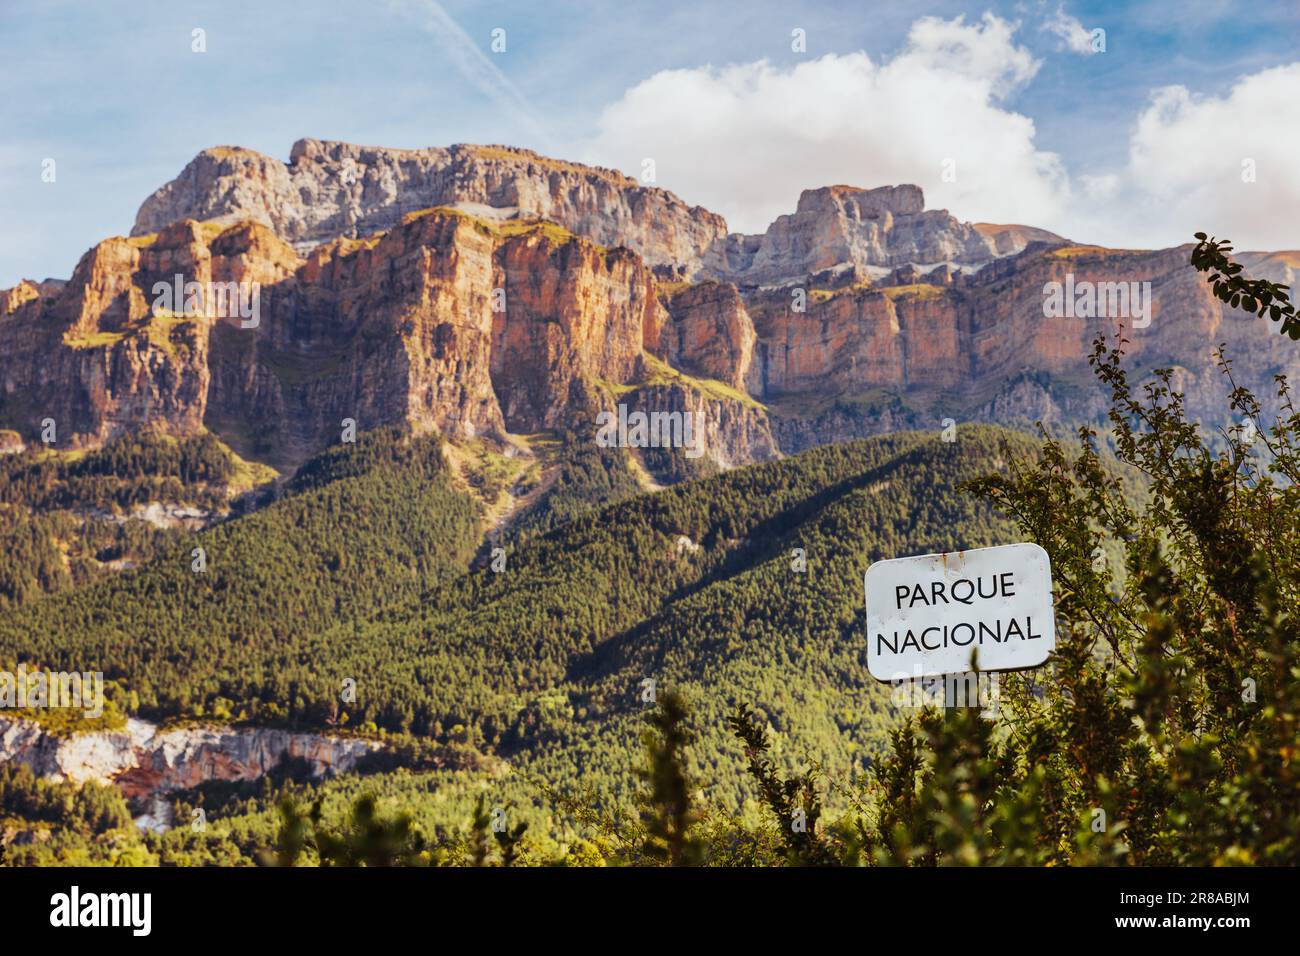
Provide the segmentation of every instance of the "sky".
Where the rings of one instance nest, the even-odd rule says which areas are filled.
[[[1300,4],[1297,0],[1136,2],[813,2],[750,0],[740,3],[555,0],[502,3],[438,0],[253,0],[0,0],[0,289],[24,278],[66,277],[94,242],[129,232],[140,203],[205,147],[237,144],[286,160],[294,140],[307,136],[398,148],[498,142],[619,169],[639,179],[652,158],[656,184],[725,216],[734,231],[756,232],[794,207],[802,190],[835,183],[867,187],[908,182],[923,187],[928,208],[947,208],[963,220],[1029,223],[1080,241],[1131,248],[1180,245],[1198,228],[1233,239],[1238,249],[1300,249]]]

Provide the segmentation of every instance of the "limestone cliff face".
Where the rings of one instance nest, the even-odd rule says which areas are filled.
[[[1022,422],[1096,420],[1106,405],[1086,360],[1098,332],[1124,330],[1134,366],[1175,365],[1192,413],[1222,420],[1226,391],[1211,350],[1224,342],[1243,384],[1267,396],[1275,372],[1299,372],[1297,353],[1271,323],[1223,308],[1187,263],[1188,248],[1144,252],[1076,246],[1033,226],[961,223],[943,210],[927,210],[917,186],[814,188],[761,236],[728,236],[721,218],[616,173],[497,146],[390,151],[303,139],[287,164],[244,149],[208,149],[142,205],[133,237],[108,239],[86,254],[68,282],[26,282],[0,293],[0,424],[30,443],[53,418],[61,448],[93,445],[146,424],[186,435],[206,426],[251,457],[289,467],[338,439],[345,418],[365,429],[393,423],[472,437],[585,426],[631,391],[676,410],[697,407],[709,422],[709,456],[730,464],[896,427],[928,427],[946,417]],[[1134,328],[1131,318],[1045,316],[1045,285],[1150,282],[1150,325]],[[160,308],[153,290],[179,276],[198,283],[254,285],[261,291],[258,321]],[[1300,254],[1241,254],[1250,273],[1294,285]]]
[[[39,436],[45,419],[53,419],[58,447],[95,445],[147,422],[178,433],[192,433],[202,426],[209,383],[208,348],[211,319],[201,310],[194,315],[183,314],[184,301],[159,308],[156,284],[172,285],[177,274],[204,286],[249,278],[265,281],[282,277],[296,257],[270,234],[255,236],[248,227],[216,230],[189,222],[174,224],[155,235],[128,240],[114,237],[101,243],[85,254],[66,285],[53,285],[33,297],[28,290],[16,297],[24,301],[0,319],[0,420],[27,437]],[[261,243],[251,256],[240,244]]]
[[[436,427],[457,434],[493,433],[503,427],[488,372],[493,237],[473,227],[467,218],[448,215],[414,217],[389,233],[366,242],[339,240],[316,249],[266,295],[262,318],[256,330],[227,325],[214,330],[208,426],[240,448],[239,439],[256,455],[280,454],[288,462],[301,459],[338,438],[346,418],[362,429],[403,422],[419,430]]]
[[[304,138],[293,145],[288,164],[248,149],[218,146],[199,153],[175,179],[160,188],[140,206],[131,235],[151,234],[177,221],[260,221],[302,252],[340,237],[358,239],[394,228],[409,212],[449,205],[490,219],[535,218],[551,221],[602,246],[627,246],[653,267],[662,267],[681,278],[730,280],[745,288],[834,270],[855,269],[874,276],[903,264],[951,264],[969,269],[1020,251],[1031,241],[1062,242],[1051,233],[1028,226],[963,223],[942,210],[925,210],[921,188],[909,184],[868,189],[837,185],[804,191],[793,214],[779,217],[763,235],[728,234],[723,217],[612,170],[558,160],[513,147],[468,145],[410,150],[368,147]]]
[[[27,303],[43,296],[50,297],[56,295],[67,284],[63,281],[48,279],[43,282],[23,279],[11,289],[0,290],[0,318],[11,314]]]
[[[751,298],[750,306],[758,336],[758,352],[749,377],[752,393],[768,398],[823,389],[829,391],[862,390],[879,386],[902,388],[907,382],[902,330],[897,309],[883,294],[860,291],[843,293],[821,302],[810,302],[805,312],[795,311],[791,295],[779,292]]]
[[[362,758],[380,748],[378,743],[356,738],[340,738],[263,728],[190,728],[162,731],[145,721],[129,719],[124,730],[86,733],[63,737],[48,736],[35,722],[0,717],[0,761],[26,764],[40,777],[82,784],[88,781],[118,785],[129,798],[188,789],[212,780],[243,781],[258,779],[286,759],[304,759],[315,777],[352,770]]]
[[[269,444],[297,448],[299,458],[337,436],[341,421],[351,417],[361,429],[395,423],[471,436],[535,431],[594,419],[601,406],[597,382],[623,384],[635,379],[642,348],[656,346],[664,315],[654,296],[652,274],[638,257],[624,249],[606,250],[550,224],[518,222],[500,224],[443,208],[412,215],[387,233],[367,241],[339,240],[316,249],[272,300],[272,307],[254,336],[229,328],[215,344],[210,422],[218,432],[254,422]]]
[[[773,429],[773,424],[766,411],[755,403],[730,400],[683,384],[666,383],[642,386],[631,391],[623,399],[630,410],[651,414],[690,414],[693,444],[703,451],[695,461],[707,461],[723,469],[780,457],[781,451]]]
[[[691,374],[720,381],[743,390],[752,360],[757,336],[743,299],[734,284],[705,281],[666,298],[671,321],[664,334],[664,351],[669,363]]]
[[[161,425],[180,435],[207,427],[255,457],[291,465],[337,439],[345,418],[365,429],[393,423],[463,435],[500,436],[592,422],[607,402],[605,388],[638,382],[643,351],[659,354],[667,314],[658,300],[653,272],[627,248],[607,249],[546,222],[487,220],[447,208],[410,214],[392,230],[365,240],[339,239],[316,248],[304,259],[262,223],[177,223],[150,237],[108,240],[89,252],[66,287],[49,295],[23,285],[6,295],[10,311],[0,321],[0,357],[4,358],[0,422],[34,441],[46,416],[57,420],[59,447],[97,444],[120,432]],[[257,291],[258,314],[180,314],[157,307],[154,284],[173,285],[176,276],[206,286],[239,283]]]
[[[493,315],[491,365],[494,388],[510,431],[529,432],[569,425],[577,418],[593,420],[603,404],[593,386],[596,380],[626,384],[637,377],[643,348],[657,349],[665,315],[656,297],[653,277],[636,256],[622,248],[608,252],[582,240],[553,242],[538,233],[514,238],[503,244],[495,262],[506,307]]]
[[[762,236],[731,235],[711,262],[716,274],[744,286],[770,284],[833,270],[856,269],[867,275],[879,275],[906,263],[921,264],[946,263],[969,267],[981,266],[999,256],[1022,250],[1026,243],[1009,229],[987,236],[972,224],[960,222],[943,210],[924,210],[924,197],[919,187],[903,185],[871,189],[835,186],[803,191],[794,214],[779,217]]]
[[[1219,342],[1270,365],[1295,359],[1271,325],[1221,308],[1203,281],[1186,263],[1186,250],[1126,252],[1088,247],[1061,247],[984,270],[963,284],[948,287],[925,284],[850,289],[810,300],[804,313],[795,311],[788,291],[776,291],[751,297],[750,306],[759,336],[759,364],[750,380],[762,396],[820,391],[832,394],[873,389],[960,389],[978,382],[1005,379],[1027,370],[1062,376],[1086,372],[1091,343],[1097,334],[1123,332],[1130,341],[1129,353],[1137,363],[1159,356],[1198,368],[1213,366],[1211,351]],[[1115,282],[1150,284],[1150,325],[1135,328],[1133,316],[1044,316],[1045,285],[1070,281],[1079,287]]]
[[[1096,335],[1123,333],[1136,382],[1156,366],[1172,366],[1191,413],[1217,423],[1226,417],[1228,387],[1216,366],[1215,350],[1221,343],[1235,360],[1236,379],[1254,389],[1269,408],[1273,373],[1300,374],[1300,357],[1271,322],[1223,307],[1188,263],[1188,248],[1151,251],[1124,251],[1082,246],[1037,248],[997,262],[952,284],[850,288],[810,300],[805,313],[793,311],[788,289],[753,293],[749,305],[760,338],[749,387],[756,396],[775,403],[782,419],[776,429],[786,452],[900,427],[937,427],[943,417],[1011,423],[1095,421],[1104,415],[1108,400],[1086,361]],[[1102,283],[1135,283],[1150,294],[1149,316],[1044,316],[1047,284],[1101,287]],[[1289,268],[1286,256],[1251,256],[1255,273],[1283,282]]]
[[[251,219],[264,223],[301,250],[341,237],[360,238],[395,227],[407,213],[438,206],[459,205],[478,214],[547,219],[604,246],[626,245],[652,265],[675,265],[694,275],[707,251],[727,235],[724,219],[699,207],[690,207],[666,190],[645,186],[615,171],[550,159],[527,150],[504,147],[463,145],[415,150],[388,149],[303,139],[293,145],[288,165],[247,149],[221,147],[202,151],[176,179],[159,189],[141,205],[132,235],[148,234],[178,220]]]

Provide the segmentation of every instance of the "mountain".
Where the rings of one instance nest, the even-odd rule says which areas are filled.
[[[502,147],[386,150],[304,140],[286,163],[242,149],[209,149],[142,205],[132,236],[108,238],[87,252],[66,281],[25,282],[0,294],[0,664],[102,669],[110,685],[108,713],[84,740],[44,715],[0,727],[0,749],[44,773],[83,752],[117,754],[90,799],[110,806],[87,821],[60,783],[0,774],[0,790],[68,824],[46,853],[88,853],[111,823],[148,812],[156,782],[172,779],[171,820],[202,804],[215,824],[206,838],[177,831],[123,842],[154,861],[247,862],[273,839],[276,791],[292,783],[341,806],[364,788],[388,794],[433,829],[456,825],[483,794],[559,840],[583,833],[583,812],[555,798],[554,787],[592,812],[627,805],[648,687],[684,690],[696,700],[700,738],[690,757],[714,807],[740,813],[752,791],[723,717],[741,701],[756,707],[786,768],[816,759],[850,780],[867,766],[894,718],[887,690],[869,678],[861,645],[863,572],[874,559],[1014,541],[1012,525],[962,484],[1036,455],[1032,438],[982,421],[1063,425],[1100,420],[1106,397],[1087,365],[1094,334],[1123,330],[1137,379],[1169,364],[1192,412],[1222,420],[1226,388],[1211,351],[1221,341],[1238,357],[1237,380],[1259,390],[1298,361],[1271,323],[1223,308],[1187,263],[1187,249],[1123,250],[1084,245],[1027,225],[968,223],[926,205],[916,186],[814,188],[760,236],[731,235],[721,217],[619,174]],[[691,414],[704,439],[698,462],[681,449],[608,447],[594,440],[600,416],[618,409]],[[1081,319],[1047,309],[1048,290],[1138,283],[1141,309]],[[1248,270],[1286,283],[1300,260],[1287,251],[1241,255]],[[185,282],[212,291],[214,309],[187,310]],[[323,754],[305,770],[275,760]],[[958,425],[956,442],[938,439],[945,418]],[[90,826],[89,850],[69,831]]]
[[[1221,343],[1236,361],[1237,381],[1251,388],[1272,409],[1273,375],[1300,373],[1300,358],[1270,322],[1224,307],[1187,263],[1189,248],[1151,251],[1114,250],[1077,244],[1030,248],[971,274],[952,273],[943,281],[906,281],[893,285],[830,289],[810,299],[805,315],[790,311],[788,289],[757,293],[748,302],[760,343],[747,385],[771,409],[782,448],[788,451],[889,428],[936,426],[941,418],[1064,425],[1102,420],[1108,399],[1086,362],[1096,335],[1122,333],[1135,379],[1140,382],[1154,367],[1171,366],[1192,415],[1222,425],[1228,404],[1229,383],[1216,366],[1215,351]],[[1149,326],[1134,329],[1131,319],[1044,317],[1044,288],[1051,284],[1101,287],[1112,282],[1149,283]],[[1289,272],[1261,254],[1241,255],[1245,268],[1286,282]]]
[[[364,429],[395,423],[467,437],[530,433],[589,421],[628,392],[648,406],[696,411],[711,452],[728,463],[770,457],[775,448],[753,401],[727,387],[714,388],[662,370],[662,329],[669,320],[649,268],[627,248],[604,249],[551,223],[527,220],[492,221],[445,207],[407,215],[395,228],[366,240],[335,239],[302,256],[262,224],[248,221],[227,225],[184,220],[152,235],[101,242],[82,259],[67,286],[53,295],[30,296],[0,321],[0,346],[6,369],[0,420],[31,440],[51,417],[71,447],[95,446],[120,433],[160,424],[179,436],[210,428],[243,453],[281,465],[298,463],[336,439],[348,418]],[[258,283],[257,323],[242,315],[187,315],[153,305],[145,293],[179,275],[201,284]],[[709,320],[687,316],[682,320],[694,329]],[[718,373],[737,380],[736,371],[718,367]]]
[[[989,236],[972,224],[960,222],[944,210],[925,210],[922,189],[913,185],[861,189],[841,185],[803,191],[794,214],[781,216],[761,235],[729,235],[723,253],[722,275],[744,287],[802,279],[806,276],[843,280],[846,274],[857,279],[880,278],[904,264],[923,269],[948,264],[964,268],[982,267],[1002,255],[1021,251],[1027,244],[1019,233],[1009,230]],[[1064,241],[1045,231],[1041,236],[1048,241]]]
[[[1140,377],[1159,365],[1174,366],[1192,414],[1221,419],[1227,389],[1212,352],[1222,342],[1239,358],[1240,382],[1268,394],[1273,374],[1297,372],[1297,358],[1266,321],[1233,311],[1214,299],[1187,261],[1188,249],[1121,250],[1076,244],[1033,226],[961,222],[943,210],[927,210],[917,186],[813,188],[761,235],[729,234],[722,217],[615,172],[494,145],[398,151],[307,139],[294,144],[288,164],[245,149],[208,149],[142,204],[130,237],[104,240],[85,255],[68,281],[25,282],[0,294],[0,425],[7,446],[38,441],[52,418],[61,448],[99,447],[116,436],[158,427],[180,437],[210,430],[241,455],[288,470],[335,441],[349,419],[363,429],[395,424],[530,451],[514,439],[552,429],[586,431],[615,406],[697,415],[708,462],[721,468],[898,427],[937,428],[943,420],[1070,424],[1099,420],[1105,397],[1088,370],[1090,343],[1097,333],[1123,331]],[[1048,316],[1046,287],[1117,283],[1150,295],[1142,315]],[[194,315],[158,302],[158,292],[179,275],[186,281],[260,290],[259,314]],[[1295,252],[1242,254],[1245,267],[1278,282],[1295,276]],[[649,480],[670,481],[693,472],[654,455],[639,455]]]
[[[648,264],[686,279],[727,278],[743,285],[846,267],[887,269],[906,263],[982,265],[997,257],[1024,249],[1030,234],[1039,239],[1060,240],[1047,231],[1000,226],[990,234],[941,210],[925,210],[921,189],[909,185],[871,189],[835,186],[803,192],[794,215],[782,216],[761,237],[727,233],[725,219],[698,206],[689,206],[669,191],[642,184],[616,171],[553,159],[516,147],[463,145],[403,151],[303,138],[293,145],[288,164],[244,148],[218,147],[199,153],[176,179],[160,188],[141,205],[131,235],[146,236],[184,219],[230,223],[247,220],[264,223],[301,252],[338,237],[362,238],[392,229],[409,213],[444,205],[491,218],[545,219],[604,246],[627,246]]]
[[[132,712],[183,715],[192,700],[207,714],[221,695],[246,707],[248,695],[237,687],[264,687],[263,710],[251,706],[248,713],[266,720],[295,711],[302,688],[314,684],[319,635],[334,622],[350,621],[421,594],[440,578],[466,572],[482,536],[478,504],[451,479],[439,435],[411,439],[392,430],[378,430],[312,459],[281,490],[283,496],[246,516],[223,522],[177,542],[146,565],[20,608],[3,619],[0,660],[64,661],[73,670],[102,670],[108,680],[123,680],[133,697]]]
[[[293,144],[288,165],[251,150],[221,147],[203,151],[174,179],[145,200],[138,213],[131,235],[148,235],[182,219],[262,222],[302,251],[338,237],[361,238],[394,228],[407,213],[444,205],[487,216],[546,219],[604,246],[628,246],[652,266],[670,263],[696,267],[704,255],[727,232],[724,219],[700,207],[690,207],[666,190],[644,186],[616,171],[557,160],[523,149],[499,146],[455,145],[445,149],[398,150],[305,139]]]

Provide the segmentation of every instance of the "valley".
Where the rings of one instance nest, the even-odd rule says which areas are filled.
[[[1035,227],[960,222],[909,186],[811,188],[761,235],[729,233],[722,217],[614,172],[504,147],[391,150],[301,139],[285,163],[243,148],[210,148],[142,203],[130,236],[100,241],[64,280],[29,281],[0,295],[0,663],[104,673],[108,709],[96,722],[31,710],[0,716],[0,790],[10,793],[2,840],[17,861],[256,865],[276,838],[280,800],[321,801],[336,818],[365,793],[454,843],[486,805],[529,824],[536,859],[601,859],[610,831],[636,815],[643,728],[661,692],[691,700],[697,728],[688,762],[712,819],[759,820],[747,754],[728,725],[738,708],[751,708],[781,772],[820,767],[829,810],[842,811],[891,746],[904,715],[868,669],[862,576],[874,560],[1020,541],[1018,527],[969,484],[1034,466],[1043,452],[1034,424],[1056,434],[1103,424],[1110,397],[1089,366],[1095,336],[1125,334],[1137,382],[1167,366],[1191,416],[1222,426],[1229,390],[1212,349],[1244,357],[1235,372],[1269,402],[1273,375],[1298,371],[1298,353],[1269,326],[1220,303],[1188,263],[1188,249],[1124,250],[1079,244]],[[179,276],[203,286],[255,290],[258,316],[151,305],[150,290]],[[1050,288],[1120,288],[1142,289],[1142,309],[1052,309]],[[1243,253],[1262,277],[1291,280],[1294,253]],[[1035,639],[1035,621],[989,639]],[[1129,494],[1142,484],[1102,452]],[[893,648],[926,640],[906,631]]]

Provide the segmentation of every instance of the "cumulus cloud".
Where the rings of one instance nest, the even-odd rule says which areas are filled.
[[[867,186],[908,182],[921,185],[931,207],[946,206],[975,218],[1030,221],[1064,201],[1067,183],[1059,157],[1035,147],[1033,121],[1005,107],[1004,100],[1034,77],[1040,63],[1013,39],[1015,26],[991,14],[978,22],[921,18],[914,23],[902,51],[887,61],[875,62],[865,53],[829,55],[787,68],[766,62],[665,71],[649,77],[604,110],[586,158],[638,174],[645,158],[654,159],[659,183],[691,201],[722,212],[734,229],[761,231],[775,216],[792,211],[801,190],[836,183]]]
[[[1066,13],[1062,7],[1058,7],[1054,15],[1042,26],[1043,30],[1050,32],[1061,38],[1070,51],[1084,55],[1091,55],[1100,51],[1094,50],[1092,31],[1084,27],[1078,19]]]
[[[585,158],[639,175],[644,159],[654,159],[659,185],[726,216],[733,230],[762,232],[776,216],[793,211],[800,191],[834,183],[865,187],[914,182],[925,190],[928,208],[947,208],[963,219],[1036,225],[1081,241],[1131,247],[1180,245],[1200,228],[1231,237],[1240,249],[1300,248],[1300,165],[1293,161],[1300,144],[1300,63],[1246,75],[1221,96],[1196,95],[1180,85],[1156,89],[1132,123],[1127,158],[1113,168],[1085,170],[1070,177],[1060,156],[1036,146],[1034,121],[1007,106],[1008,97],[1032,81],[1040,63],[1015,40],[1015,25],[988,14],[978,22],[924,18],[915,22],[901,51],[879,62],[862,53],[823,56],[788,68],[765,62],[660,72],[639,83],[603,111]]]
[[[1300,147],[1300,62],[1241,77],[1224,97],[1197,96],[1181,85],[1154,90],[1146,108],[1139,114],[1130,141],[1130,151],[1114,216],[1131,220],[1136,215],[1157,217],[1162,231],[1186,242],[1194,230],[1203,229],[1231,237],[1239,248],[1300,249],[1300,166],[1295,158]]]

